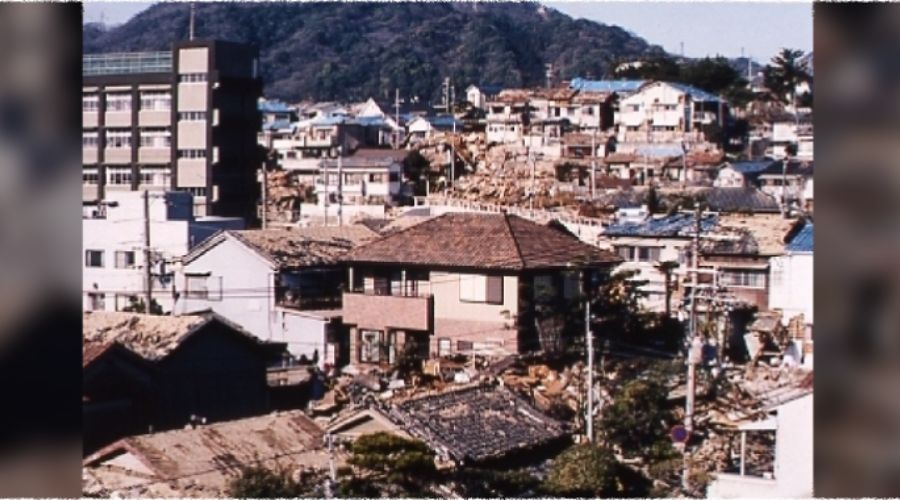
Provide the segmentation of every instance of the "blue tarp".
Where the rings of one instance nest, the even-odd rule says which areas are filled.
[[[612,236],[666,237],[673,237],[678,236],[687,237],[693,234],[695,221],[693,213],[680,213],[662,217],[648,219],[639,223],[627,222],[619,222],[612,224],[606,229],[605,234]],[[701,233],[705,233],[714,229],[718,222],[718,217],[714,214],[708,214],[701,217]]]
[[[814,241],[813,232],[813,223],[807,223],[795,236],[786,247],[786,250],[790,252],[813,252]]]
[[[601,92],[636,92],[645,84],[649,82],[645,80],[588,80],[580,78],[575,78],[570,83],[570,88],[579,90]]]

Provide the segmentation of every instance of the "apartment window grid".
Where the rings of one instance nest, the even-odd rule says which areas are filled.
[[[107,167],[106,172],[106,181],[107,185],[115,185],[119,186],[126,185],[131,185],[133,177],[131,167]]]
[[[184,187],[179,189],[179,191],[189,192],[195,197],[207,197],[207,188],[203,187]]]
[[[154,111],[171,111],[171,93],[164,91],[146,91],[141,93],[141,110]]]
[[[85,112],[97,112],[99,109],[99,95],[95,94],[84,94],[82,98],[82,110]]]
[[[167,148],[171,147],[171,132],[167,129],[143,129],[140,133],[140,147],[157,148]]]
[[[141,167],[139,171],[139,181],[141,185],[157,187],[167,187],[171,185],[171,169],[168,167]]]
[[[124,149],[131,148],[132,142],[132,133],[130,129],[118,130],[111,129],[106,131],[106,147],[113,149]]]
[[[82,137],[82,144],[83,148],[97,148],[99,145],[99,131],[84,131]]]
[[[178,149],[178,158],[185,159],[202,159],[206,158],[206,149]]]
[[[106,111],[111,112],[130,112],[132,109],[132,95],[129,93],[118,93],[114,94],[106,94]]]
[[[187,73],[179,75],[179,83],[203,83],[207,81],[207,73]]]
[[[90,185],[99,185],[99,173],[97,169],[84,169],[83,172],[83,184]]]
[[[620,246],[615,248],[620,256],[627,261],[636,262],[656,262],[660,260],[661,256],[661,248],[657,247]]]
[[[178,121],[203,121],[207,120],[207,112],[201,111],[190,111],[186,112],[178,112]]]

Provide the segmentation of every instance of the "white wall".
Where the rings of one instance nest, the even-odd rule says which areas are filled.
[[[807,324],[813,324],[813,253],[791,253],[771,259],[769,307],[773,309],[780,309],[784,310],[783,321],[787,322],[793,316],[802,313]]]
[[[813,439],[814,432],[813,409],[813,394],[803,397],[787,403],[778,408],[777,418],[778,426],[776,433],[775,476],[778,485],[778,496],[813,497]]]

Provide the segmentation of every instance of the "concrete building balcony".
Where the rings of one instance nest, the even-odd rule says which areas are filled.
[[[130,111],[106,111],[104,119],[104,127],[131,127],[132,123],[132,112]]]
[[[343,321],[348,324],[355,325],[360,328],[367,328],[379,330],[392,329],[427,331],[431,331],[434,323],[434,303],[432,295],[412,296],[390,295],[379,295],[371,293],[355,292],[344,292],[343,297]]]
[[[163,147],[140,147],[138,151],[138,162],[145,164],[167,164],[171,162],[171,148]]]
[[[131,147],[127,148],[106,148],[104,154],[104,162],[110,164],[127,164],[131,162]]]
[[[141,110],[138,117],[139,125],[143,127],[168,127],[171,123],[171,111],[145,110]]]
[[[82,127],[86,129],[90,128],[94,128],[98,127],[98,121],[99,113],[96,111],[83,111],[82,115],[83,117],[82,123]]]
[[[98,148],[94,147],[83,147],[82,152],[82,164],[96,164],[98,161]]]

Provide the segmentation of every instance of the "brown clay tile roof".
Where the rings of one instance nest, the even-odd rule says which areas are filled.
[[[630,153],[611,153],[604,158],[604,163],[610,164],[611,163],[629,163],[633,162],[637,160],[637,155]]]
[[[283,468],[289,472],[306,467],[325,468],[328,455],[321,450],[323,443],[323,431],[299,410],[272,414],[189,428],[124,438],[87,457],[84,461],[86,492],[109,496],[113,493],[129,496],[196,496],[215,497],[227,495],[227,486],[239,467],[258,463],[269,468]],[[129,465],[114,465],[106,462],[122,453],[130,454],[134,458]]]
[[[352,262],[403,264],[442,267],[517,270],[565,267],[570,264],[583,263],[592,265],[617,263],[621,260],[617,255],[587,244],[558,230],[529,221],[514,215],[502,214],[447,213],[358,247],[347,254],[344,260]]]

